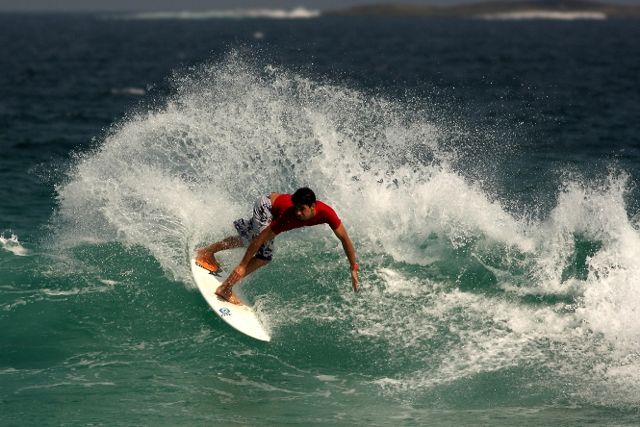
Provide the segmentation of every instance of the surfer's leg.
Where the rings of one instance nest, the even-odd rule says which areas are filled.
[[[215,253],[223,250],[236,248],[244,246],[244,243],[240,236],[230,236],[218,242],[197,250],[196,263],[206,269],[215,272],[220,268],[219,264],[215,258]]]
[[[216,289],[215,293],[222,298],[231,303],[236,304],[241,304],[240,300],[237,297],[233,292],[232,289],[239,281],[235,283],[231,284],[226,284],[225,285],[226,281]],[[250,261],[248,265],[247,265],[243,279],[258,269],[268,264],[271,261],[267,260],[253,257]]]
[[[266,265],[271,261],[268,260],[260,259],[256,257],[252,258],[247,266],[246,270],[245,277],[247,276],[258,269]]]
[[[239,236],[238,238],[241,246],[248,246],[251,241],[255,239],[260,232],[270,224],[272,220],[271,203],[270,195],[266,194],[258,198],[254,204],[253,214],[251,220],[239,219],[233,222]],[[249,262],[246,268],[243,278],[267,264],[271,261],[274,246],[273,240],[269,240],[260,247],[254,257]],[[227,301],[237,304],[241,303],[232,292],[232,288],[237,282],[229,285],[226,279],[224,283],[217,288],[216,294]],[[237,244],[237,241],[231,241],[232,244]]]
[[[241,237],[236,235],[237,236],[230,236],[222,240],[211,245],[206,248],[207,249],[211,248],[211,252],[215,253],[222,250],[238,248],[244,246],[244,243]]]

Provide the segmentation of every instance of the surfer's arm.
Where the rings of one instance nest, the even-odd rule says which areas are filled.
[[[228,286],[232,286],[245,276],[247,267],[259,248],[266,242],[276,237],[276,235],[272,230],[270,226],[267,226],[249,245],[241,261],[229,277],[225,280],[224,284]]]
[[[346,255],[350,264],[352,284],[354,292],[358,290],[359,284],[358,272],[359,268],[356,258],[355,250],[351,240],[343,224],[340,224],[340,226],[334,230],[335,235],[338,237],[341,242]]]

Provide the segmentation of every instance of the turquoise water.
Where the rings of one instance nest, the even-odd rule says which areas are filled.
[[[0,419],[3,425],[286,425],[636,425],[640,417],[638,291],[638,133],[637,56],[631,43],[638,31],[634,22],[496,22],[326,18],[298,21],[120,21],[91,16],[3,16],[2,40],[17,40],[2,55],[0,224]],[[307,184],[338,211],[355,244],[361,267],[362,292],[353,294],[343,249],[327,227],[298,230],[278,237],[275,261],[246,280],[243,290],[273,335],[270,343],[257,342],[236,332],[215,316],[193,285],[187,261],[196,247],[231,234],[233,219],[247,215],[254,199],[266,191],[290,191]],[[221,257],[228,268],[243,254],[237,251]]]

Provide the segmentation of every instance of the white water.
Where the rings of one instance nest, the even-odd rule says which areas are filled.
[[[27,256],[28,252],[20,243],[17,235],[11,233],[9,237],[5,237],[4,233],[0,235],[0,244],[3,249],[12,253],[17,256]]]
[[[291,319],[354,320],[355,337],[377,337],[387,341],[391,359],[406,358],[411,372],[390,372],[372,381],[384,390],[422,390],[477,375],[516,367],[541,371],[576,384],[575,399],[598,403],[640,404],[640,321],[637,315],[640,247],[639,228],[628,219],[624,198],[628,181],[614,173],[600,184],[571,178],[558,190],[556,206],[544,219],[528,220],[514,216],[490,195],[455,171],[448,160],[451,153],[441,147],[456,132],[427,109],[418,111],[384,99],[328,84],[321,84],[274,67],[261,67],[232,54],[224,63],[202,67],[175,78],[175,93],[162,107],[131,116],[114,127],[95,151],[79,156],[66,181],[58,186],[57,243],[64,245],[111,240],[148,249],[171,278],[191,283],[186,258],[195,246],[230,234],[232,219],[246,215],[255,197],[267,191],[291,191],[304,184],[313,187],[319,196],[337,209],[355,242],[362,262],[364,291],[354,303],[344,303],[336,313],[335,306],[302,299],[301,306],[292,308]],[[471,292],[458,288],[459,280],[432,268],[457,256],[484,266],[495,276],[497,293]],[[586,277],[563,276],[576,254],[576,235],[598,246],[585,261]],[[560,302],[533,304],[522,301],[524,297],[558,296]],[[430,353],[429,342],[446,334],[437,354]]]

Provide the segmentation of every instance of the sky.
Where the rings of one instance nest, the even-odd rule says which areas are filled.
[[[316,10],[333,10],[346,8],[352,5],[381,3],[392,4],[412,4],[435,5],[439,6],[482,1],[483,0],[321,0],[182,0],[0,0],[0,11],[165,11],[188,10],[192,11],[222,9],[254,9],[258,8],[279,9],[291,9],[298,6]],[[603,3],[626,4],[640,4],[640,0],[594,0]]]

